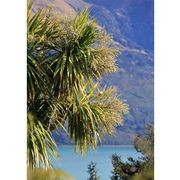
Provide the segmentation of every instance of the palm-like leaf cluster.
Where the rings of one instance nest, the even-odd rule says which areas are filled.
[[[102,90],[102,91],[98,89],[98,83],[92,84],[88,83],[79,89],[76,86],[75,92],[72,96],[70,100],[69,108],[67,112],[68,127],[68,131],[72,140],[75,140],[76,149],[77,151],[79,147],[81,152],[85,152],[90,144],[94,150],[96,148],[98,141],[102,141],[101,140],[105,134],[114,134],[116,125],[121,124],[122,122],[122,115],[127,113],[128,111],[127,105],[121,101],[117,98],[118,96],[115,88],[111,87],[107,89]]]
[[[60,18],[55,15],[48,9],[41,9],[34,13],[32,3],[29,3],[28,7],[27,24],[27,75],[28,113],[33,114],[36,120],[31,123],[32,118],[28,120],[28,138],[28,159],[36,166],[39,164],[48,164],[45,157],[48,153],[44,153],[43,148],[36,148],[35,146],[41,145],[40,140],[34,143],[32,138],[36,138],[39,132],[44,132],[49,137],[51,131],[61,127],[65,128],[64,124],[67,123],[67,132],[72,140],[75,144],[76,150],[80,150],[82,153],[86,152],[89,145],[95,148],[97,144],[105,134],[112,134],[115,130],[115,126],[122,122],[122,116],[128,112],[128,108],[126,104],[120,100],[114,87],[103,89],[100,87],[98,82],[100,78],[109,73],[117,71],[115,60],[118,50],[112,46],[112,42],[111,37],[107,35],[104,31],[97,26],[94,20],[90,20],[88,10],[82,12],[74,18]],[[54,147],[54,143],[52,139],[48,139],[42,143],[49,143],[48,146]],[[44,136],[38,136],[42,138]],[[31,152],[29,150],[31,146]],[[33,154],[35,150],[36,154]],[[42,157],[40,161],[39,157]]]
[[[28,113],[27,117],[28,127],[27,133],[28,153],[28,157],[27,162],[28,160],[28,166],[33,168],[37,168],[42,167],[47,168],[51,166],[50,157],[57,157],[58,155],[56,151],[55,152],[56,144],[54,140],[53,140],[49,131],[44,128],[41,122],[37,120],[35,115],[33,113],[29,112]]]

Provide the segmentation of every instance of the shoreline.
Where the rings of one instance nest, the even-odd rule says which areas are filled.
[[[98,145],[97,148],[102,147],[134,147],[134,145]],[[67,147],[74,147],[74,145],[59,145],[59,144],[56,146]]]

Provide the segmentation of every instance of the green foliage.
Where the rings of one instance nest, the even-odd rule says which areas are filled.
[[[94,20],[90,20],[88,10],[83,11],[74,18],[61,18],[56,15],[49,9],[40,8],[37,12],[33,12],[33,5],[29,2],[27,13],[27,88],[28,134],[28,162],[32,162],[32,167],[49,166],[49,159],[48,155],[52,154],[55,143],[52,138],[50,132],[57,129],[62,128],[67,132],[70,138],[75,144],[75,150],[85,154],[87,147],[90,146],[94,149],[105,134],[113,134],[115,130],[115,126],[122,123],[123,115],[128,113],[128,107],[119,97],[115,87],[101,88],[99,84],[100,78],[109,73],[117,70],[115,59],[118,52],[116,48],[112,46],[112,38],[97,26]],[[40,133],[42,137],[46,137],[43,142],[39,135]],[[64,123],[67,123],[67,129],[65,129]],[[30,115],[34,118],[29,118]]]
[[[75,140],[75,146],[77,151],[79,146],[81,152],[86,151],[89,145],[91,145],[93,149],[96,148],[98,140],[100,141],[104,134],[113,134],[115,131],[115,125],[122,123],[122,117],[123,113],[126,113],[127,109],[126,105],[117,99],[117,93],[115,88],[109,88],[102,91],[97,89],[98,84],[97,83],[90,87],[88,82],[88,84],[80,89],[77,89],[75,94],[71,97],[70,102],[71,102],[69,108],[67,112],[68,127],[68,131],[70,135],[70,140]]]
[[[76,179],[72,177],[72,176],[65,172],[58,169],[59,170],[55,169],[46,169],[48,170],[37,168],[39,169],[28,169],[27,172],[27,180],[74,180]]]
[[[126,180],[130,179],[130,177],[131,177],[137,173],[141,172],[144,166],[144,162],[139,160],[134,160],[134,159],[130,157],[127,162],[123,162],[120,156],[119,156],[115,154],[112,157],[112,162],[113,168],[114,168],[112,172],[113,176],[110,178],[113,180],[119,179]]]
[[[144,158],[146,161],[147,162],[146,165],[151,167],[152,165],[153,167],[154,159],[154,126],[150,125],[148,125],[146,134],[142,136],[143,135],[138,135],[135,139],[134,144],[137,151],[142,153],[145,157]]]
[[[112,155],[112,161],[113,169],[112,174],[113,174],[111,178],[113,180],[119,179],[126,180],[132,179],[133,180],[145,179],[149,180],[153,180],[154,178],[154,129],[152,125],[149,125],[147,128],[147,133],[144,135],[138,135],[135,139],[134,144],[137,151],[142,153],[144,155],[142,159],[138,160],[135,160],[131,157],[129,157],[127,162],[123,162],[120,156],[116,155]]]
[[[51,167],[50,157],[57,157],[58,155],[56,151],[55,152],[56,145],[54,141],[51,136],[50,132],[44,128],[40,121],[37,120],[33,113],[28,112],[27,119],[28,124],[27,135],[27,147],[28,145],[27,154],[27,163],[29,167],[33,168],[37,168],[41,167],[46,168]]]
[[[88,170],[89,176],[88,180],[98,180],[99,178],[97,175],[96,163],[92,162],[88,165]]]
[[[152,169],[147,169],[133,176],[130,180],[154,180],[154,170]]]

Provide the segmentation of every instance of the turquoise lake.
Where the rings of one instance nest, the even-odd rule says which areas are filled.
[[[92,161],[98,164],[96,165],[98,172],[98,176],[100,176],[100,180],[106,180],[110,179],[112,169],[111,158],[112,154],[116,154],[121,156],[124,161],[126,161],[128,157],[132,157],[136,159],[143,156],[135,150],[133,146],[102,146],[98,147],[95,151],[89,150],[85,156],[83,158],[80,154],[76,154],[74,151],[74,147],[72,146],[60,146],[58,147],[58,151],[60,154],[60,158],[52,162],[55,168],[59,168],[71,174],[77,180],[87,180],[88,176],[87,169],[88,164]]]

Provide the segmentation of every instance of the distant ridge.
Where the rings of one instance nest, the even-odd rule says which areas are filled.
[[[89,6],[88,3],[84,2],[81,0],[68,0],[70,1],[62,0],[33,0],[34,6],[34,10],[36,10],[43,7],[50,7],[58,13],[62,15],[68,15],[66,16],[70,15],[73,16],[77,14],[77,10],[79,9],[80,10],[84,8]]]

